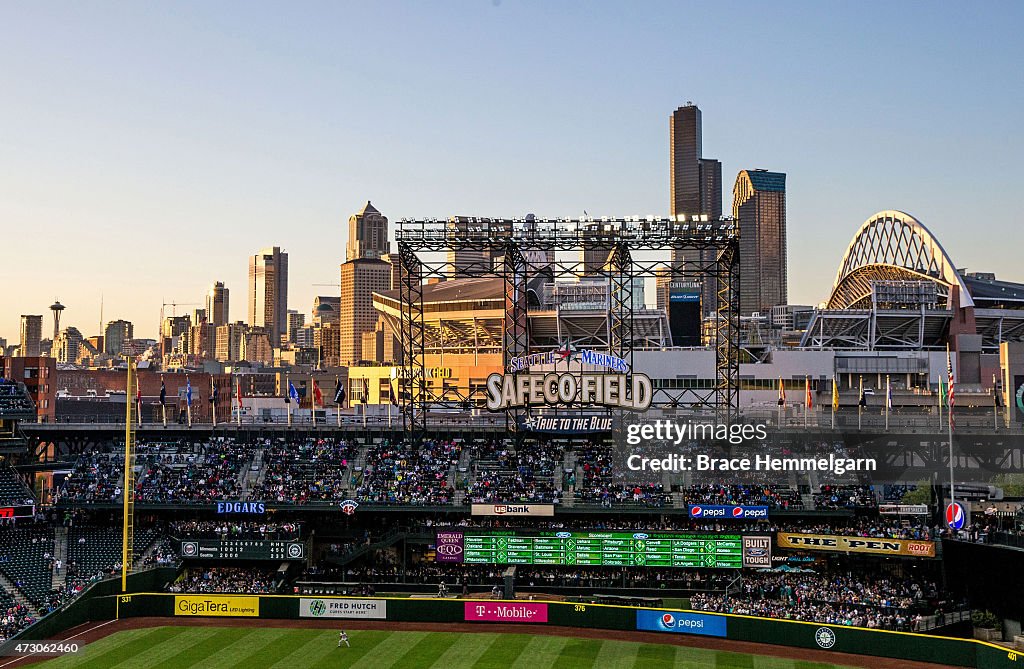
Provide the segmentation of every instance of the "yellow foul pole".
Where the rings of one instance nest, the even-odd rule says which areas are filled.
[[[127,379],[128,397],[126,403],[126,420],[123,501],[123,531],[122,554],[122,592],[127,591],[127,577],[132,563],[133,545],[134,487],[134,474],[133,470],[135,443],[135,424],[133,418],[133,401],[129,397],[135,381],[136,372],[134,359],[129,358],[128,365]]]

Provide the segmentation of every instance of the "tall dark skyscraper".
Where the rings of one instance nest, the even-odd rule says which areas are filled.
[[[770,311],[772,307],[788,303],[788,295],[785,174],[763,170],[744,170],[738,174],[733,191],[733,216],[739,220],[741,277],[740,282],[740,307],[742,315]]]
[[[722,182],[720,161],[702,157],[702,121],[700,109],[692,102],[674,111],[670,119],[670,212],[673,218],[684,214],[689,221],[695,216],[706,216],[708,220],[714,220],[722,216]],[[716,308],[714,286],[705,281],[701,291],[702,313],[707,314]],[[696,251],[688,251],[672,258],[673,264],[700,261]]]

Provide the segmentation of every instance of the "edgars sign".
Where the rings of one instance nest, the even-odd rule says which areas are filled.
[[[216,507],[216,513],[221,514],[232,514],[236,513],[243,514],[264,514],[266,510],[264,502],[228,502],[217,502]]]

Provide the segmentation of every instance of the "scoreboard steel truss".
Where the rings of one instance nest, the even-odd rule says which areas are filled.
[[[504,367],[509,370],[509,359],[528,354],[527,283],[543,275],[552,281],[579,276],[581,262],[558,260],[557,252],[576,251],[599,260],[588,271],[609,281],[610,353],[627,360],[632,370],[635,346],[633,289],[637,279],[668,277],[669,281],[701,281],[710,284],[716,297],[713,334],[716,357],[716,383],[712,389],[655,389],[652,408],[674,408],[684,404],[716,410],[721,421],[731,421],[738,413],[740,331],[739,326],[739,229],[736,219],[682,221],[668,218],[576,219],[509,219],[460,217],[448,219],[401,219],[396,228],[400,285],[402,363],[406,384],[399,396],[404,428],[415,439],[427,431],[427,409],[447,403],[427,385],[423,288],[426,279],[497,277],[503,280],[505,309],[503,347]],[[651,252],[668,252],[675,258],[688,257],[684,262],[645,259]],[[506,411],[507,428],[514,430],[519,409]],[[449,263],[447,253],[462,257],[460,262]]]

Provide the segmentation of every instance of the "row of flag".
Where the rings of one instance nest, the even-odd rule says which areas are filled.
[[[339,379],[336,383],[333,399],[333,403],[339,406],[343,405],[347,396],[343,385]],[[300,395],[294,384],[289,379],[285,402],[289,403],[294,401],[297,405],[300,401]],[[324,406],[323,394],[317,380],[313,378],[312,385],[313,400],[315,405]],[[193,404],[193,394],[190,379],[186,374],[186,383],[185,398],[188,405]],[[167,391],[163,378],[161,378],[159,397],[160,406],[166,406]],[[240,378],[235,379],[237,403],[242,404],[243,396]],[[369,386],[368,379],[363,378],[363,397],[364,404],[369,396]],[[213,384],[209,401],[216,402],[219,397],[219,388]],[[136,403],[141,404],[142,400],[141,388],[137,385]],[[397,406],[397,395],[391,386],[391,402]]]
[[[953,424],[953,410],[955,403],[955,378],[949,349],[947,346],[947,384],[943,383],[942,377],[939,378],[939,404],[949,408],[949,421]],[[814,407],[810,377],[805,377],[805,394],[804,405],[808,410]],[[893,405],[892,389],[889,376],[886,375],[886,387],[885,406],[888,411],[892,411]],[[832,410],[839,410],[839,385],[834,376],[832,382]],[[778,405],[781,407],[786,405],[786,390],[783,379],[780,377],[778,381]],[[858,407],[867,407],[866,393],[863,386],[863,379],[861,379],[859,391]]]

